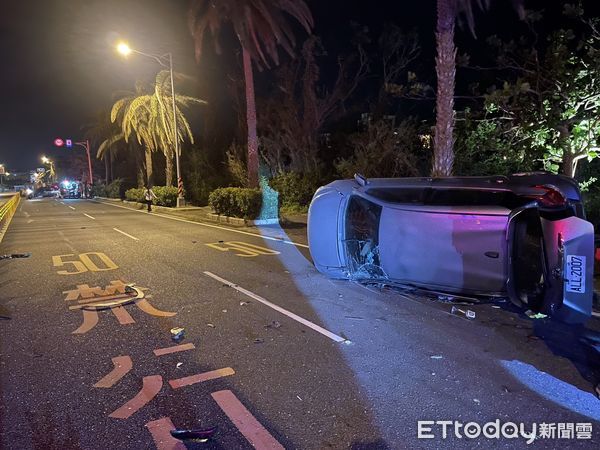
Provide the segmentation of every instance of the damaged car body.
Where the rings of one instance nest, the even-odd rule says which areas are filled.
[[[339,180],[317,189],[309,209],[308,232],[310,252],[317,269],[331,278],[389,282],[397,285],[450,293],[489,297],[507,297],[518,306],[553,316],[568,323],[581,323],[591,316],[593,295],[594,233],[592,224],[585,219],[579,187],[573,179],[544,172],[534,172],[508,176],[427,178],[367,179],[359,175],[353,180]]]

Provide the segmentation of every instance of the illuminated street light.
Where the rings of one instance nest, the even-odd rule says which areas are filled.
[[[132,50],[127,43],[123,42],[119,42],[116,47],[118,52],[124,56],[128,56],[132,51]]]
[[[53,161],[52,161],[48,158],[45,156],[41,156],[43,157],[41,159],[42,163],[50,165],[50,172],[49,181],[55,181],[55,169]]]
[[[154,59],[156,61],[162,66],[169,69],[170,73],[173,115],[173,129],[176,163],[177,180],[178,194],[176,202],[176,207],[180,207],[183,199],[183,182],[180,169],[180,151],[178,137],[176,107],[174,84],[173,69],[172,55],[170,52],[163,55],[159,55],[146,53],[133,49],[129,45],[122,41],[116,45],[117,51],[125,57],[132,53],[134,53]]]

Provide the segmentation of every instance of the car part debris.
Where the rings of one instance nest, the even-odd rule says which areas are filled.
[[[179,362],[176,364],[176,368],[180,368],[183,364],[182,362]]]
[[[459,314],[464,315],[467,319],[472,320],[476,318],[476,314],[474,311],[470,310],[463,310],[455,306],[452,306],[451,310],[451,314]]]
[[[281,323],[277,321],[272,321],[270,324],[264,325],[264,328],[275,328],[277,329],[281,327]]]
[[[215,325],[212,323],[207,323],[207,326],[211,328],[215,328]]]
[[[257,344],[264,343],[264,339],[262,338],[256,338],[255,340],[254,338],[254,343]]]
[[[434,355],[430,356],[430,359],[443,359],[443,356],[441,355]]]
[[[214,427],[206,429],[184,430],[180,429],[170,430],[170,433],[173,438],[184,441],[202,442],[206,442],[213,436],[217,429],[217,427]]]
[[[29,252],[25,252],[27,253],[16,253],[12,254],[0,255],[0,260],[9,259],[16,259],[27,258],[31,257],[31,253]]]
[[[122,298],[115,301],[111,301],[107,302],[100,301],[84,305],[81,309],[86,310],[99,310],[108,309],[116,307],[123,306],[134,302],[141,299],[145,298],[144,292],[139,288],[132,284],[130,284],[125,286],[125,293],[131,295],[136,295],[133,296]]]
[[[244,306],[249,304],[251,302],[246,301],[242,301],[238,304],[240,304],[240,306]]]
[[[172,339],[177,342],[178,341],[182,339],[183,339],[185,333],[185,329],[180,327],[175,327],[170,330]]]
[[[529,318],[534,319],[541,319],[549,317],[545,314],[541,313],[536,313],[531,310],[527,310],[525,313]]]

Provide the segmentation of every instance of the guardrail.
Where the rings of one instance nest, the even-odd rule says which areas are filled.
[[[19,204],[20,200],[20,194],[16,192],[10,199],[0,206],[0,242],[1,242],[5,232]]]

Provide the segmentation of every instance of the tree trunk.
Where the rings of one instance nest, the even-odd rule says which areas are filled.
[[[452,0],[437,0],[437,29],[436,33],[437,49],[436,63],[437,85],[436,112],[436,124],[434,138],[434,156],[432,172],[432,176],[451,176],[454,159],[453,147],[454,141],[453,132],[455,115],[454,110],[454,95],[456,64],[455,66],[456,50],[454,43],[455,12]]]
[[[105,184],[109,184],[109,155],[107,154],[104,155],[105,171]]]
[[[171,154],[167,154],[166,156],[165,154],[165,185],[168,186],[172,186],[173,176],[173,159]]]
[[[258,143],[256,127],[256,113],[254,87],[251,56],[247,50],[243,47],[243,61],[245,81],[246,101],[246,112],[248,140],[248,155],[247,162],[248,166],[247,170],[248,174],[248,187],[258,187],[258,172],[259,168],[258,151]]]
[[[152,186],[153,184],[153,171],[152,152],[148,149],[146,147],[145,152],[145,160],[146,176],[146,180],[147,186]]]

